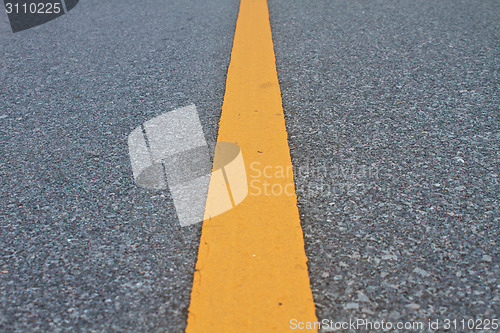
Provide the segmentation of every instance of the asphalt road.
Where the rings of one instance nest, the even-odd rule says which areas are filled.
[[[197,106],[207,141],[215,142],[239,3],[233,1],[191,2],[83,1],[66,15],[44,25],[12,35],[5,13],[1,15],[0,38],[0,111],[1,186],[0,191],[0,270],[8,272],[0,275],[0,330],[39,331],[72,331],[77,327],[82,331],[161,331],[178,332],[184,329],[201,228],[201,224],[181,228],[168,192],[145,190],[135,187],[128,155],[127,136],[135,127],[164,112],[193,103]]]
[[[290,145],[295,172],[312,286],[319,318],[344,321],[354,318],[399,322],[455,319],[498,318],[500,311],[500,246],[499,182],[500,122],[498,85],[500,4],[496,1],[360,1],[341,0],[301,2],[270,1],[270,14]]]
[[[271,24],[310,272],[311,282],[319,319],[344,320],[355,318],[398,321],[447,319],[498,318],[500,311],[500,243],[499,182],[500,121],[498,83],[500,6],[497,1],[269,1]],[[184,330],[201,224],[180,228],[169,192],[139,189],[134,183],[127,150],[127,135],[140,124],[168,110],[194,103],[198,108],[207,141],[215,142],[239,1],[103,1],[83,1],[65,16],[33,29],[12,35],[5,13],[0,16],[0,331],[143,331],[178,332]]]

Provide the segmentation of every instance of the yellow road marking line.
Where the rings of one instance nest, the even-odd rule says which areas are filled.
[[[281,98],[275,63],[275,57],[266,0],[241,0],[230,63],[227,76],[226,89],[220,122],[218,142],[232,142],[238,144],[241,148],[251,188],[246,199],[233,209],[204,222],[194,278],[186,332],[220,333],[245,332],[285,332],[292,331],[290,322],[294,319],[298,322],[317,322],[307,268],[303,237],[297,205],[288,144]]]

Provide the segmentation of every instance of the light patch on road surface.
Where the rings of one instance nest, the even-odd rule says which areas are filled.
[[[204,136],[195,105],[189,105],[160,115],[148,121],[131,132],[128,139],[129,152],[135,183],[142,188],[159,190],[168,188],[170,190],[181,227],[200,222],[205,219],[214,217],[231,209],[244,200],[248,193],[248,188],[245,167],[241,150],[235,143],[218,142],[215,151],[213,173],[209,148]]]

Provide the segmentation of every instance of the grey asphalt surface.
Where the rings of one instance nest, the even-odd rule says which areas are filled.
[[[494,319],[500,317],[500,223],[499,204],[500,102],[498,90],[500,7],[499,1],[354,1],[350,0],[301,2],[276,0],[269,2],[278,69],[304,232],[312,286],[319,318],[339,321],[360,318],[398,322],[456,319]]]
[[[134,184],[128,155],[127,136],[135,127],[164,112],[193,103],[197,106],[207,141],[215,141],[238,8],[235,1],[146,1],[83,1],[66,15],[39,27],[15,34],[11,33],[6,14],[0,14],[0,151],[0,270],[7,272],[0,275],[0,331],[79,331],[181,332],[185,326],[201,224],[181,228],[168,192],[144,190]]]
[[[313,291],[319,319],[346,320],[359,318],[398,321],[500,317],[500,273],[499,154],[500,150],[498,72],[500,6],[497,1],[298,1],[268,0],[288,132]],[[127,136],[134,128],[163,112],[194,103],[199,110],[207,141],[215,142],[239,1],[87,1],[82,2],[65,16],[33,29],[12,35],[5,13],[0,16],[0,331],[118,331],[179,332],[184,329],[201,225],[180,228],[168,192],[139,189],[133,182],[127,148]]]

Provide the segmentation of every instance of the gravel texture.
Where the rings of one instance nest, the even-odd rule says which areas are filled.
[[[302,2],[270,0],[270,12],[280,81],[308,257],[311,281],[319,319],[342,321],[359,318],[397,322],[479,318],[498,319],[500,312],[500,246],[499,182],[500,122],[498,85],[500,5],[497,1],[361,1],[351,0]]]
[[[328,0],[300,1],[269,0],[276,55],[313,291],[319,319],[339,321],[360,318],[398,322],[499,317],[500,309],[499,118],[498,69],[500,5],[494,0],[390,1]],[[0,15],[0,316],[0,331],[90,331],[179,332],[184,329],[201,225],[179,228],[169,192],[143,190],[134,185],[127,150],[127,135],[140,124],[168,110],[194,103],[198,108],[207,141],[215,142],[238,7],[238,1],[86,1],[64,16],[36,28],[12,35],[5,13]]]
[[[83,1],[66,15],[44,25],[15,34],[11,33],[5,13],[0,17],[0,331],[89,331],[178,332],[184,329],[200,232],[200,224],[181,228],[168,192],[143,190],[135,186],[128,156],[127,136],[136,126],[164,112],[193,103],[198,107],[207,140],[215,142],[238,7],[234,1],[168,1]]]

